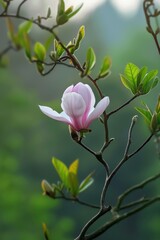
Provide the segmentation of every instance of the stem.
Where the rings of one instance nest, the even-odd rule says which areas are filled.
[[[159,54],[160,54],[160,44],[159,44],[156,32],[155,33],[151,25],[150,18],[153,17],[156,19],[157,19],[157,16],[151,14],[149,13],[148,15],[148,12],[150,12],[149,8],[152,6],[154,9],[155,12],[154,2],[151,2],[151,0],[149,4],[148,1],[144,0],[143,5],[143,9],[145,16],[147,25],[147,29],[150,34],[152,35],[154,40]],[[156,20],[157,21],[157,25],[158,25],[158,21]],[[159,29],[159,26],[156,28]]]
[[[80,234],[75,240],[82,240],[87,239],[85,236],[86,231],[88,230],[91,225],[95,222],[102,216],[111,209],[110,208],[110,207],[104,209],[100,209],[100,211],[91,219],[89,220],[91,221],[87,221],[89,222],[85,225]]]
[[[118,223],[132,215],[142,210],[152,204],[158,201],[160,201],[160,196],[158,196],[153,198],[152,198],[143,204],[143,205],[132,210],[119,216],[116,217],[118,218],[113,219],[109,222],[108,222],[105,224],[99,229],[89,235],[85,237],[85,240],[92,240],[103,234],[103,233],[114,225]],[[77,240],[79,239],[74,239]]]
[[[156,179],[160,178],[160,173],[157,174],[145,180],[138,184],[137,184],[130,188],[126,190],[123,194],[118,197],[118,200],[116,208],[118,211],[119,207],[121,210],[122,208],[120,208],[120,207],[122,203],[126,196],[127,196],[134,191],[138,189],[140,189],[144,187],[146,185],[152,181],[156,180]]]
[[[139,152],[146,144],[150,141],[154,134],[152,132],[151,134],[141,146],[127,157],[130,158]]]
[[[22,5],[28,0],[23,0],[19,5],[17,9],[17,16],[19,16]]]
[[[15,50],[13,46],[11,45],[9,45],[9,46],[5,48],[1,53],[0,51],[0,60],[3,56],[4,55],[12,49],[13,50]]]
[[[63,196],[58,196],[53,198],[56,199],[63,199],[67,201],[71,201],[76,203],[80,203],[78,204],[82,205],[95,209],[99,209],[99,206],[88,203],[83,201],[78,198],[72,198],[66,197],[64,194]]]
[[[122,105],[116,109],[112,111],[109,113],[108,112],[108,116],[107,114],[108,118],[115,113],[116,113],[120,110],[126,106],[136,98],[140,95],[137,95],[139,94],[135,95],[129,100]]]

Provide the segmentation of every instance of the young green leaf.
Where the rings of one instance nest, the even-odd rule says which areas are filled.
[[[0,4],[5,10],[5,8],[7,5],[7,4],[4,0],[0,0]]]
[[[54,166],[54,167],[58,174],[62,182],[64,183],[65,187],[69,188],[68,187],[68,169],[67,167],[63,162],[56,158],[52,158],[52,162]]]
[[[126,67],[124,72],[127,79],[131,82],[133,86],[134,92],[136,92],[137,82],[137,76],[140,70],[136,65],[132,63],[128,63],[126,66]]]
[[[27,33],[24,33],[23,38],[23,45],[25,52],[26,56],[30,61],[32,58],[31,49],[29,36],[28,35]]]
[[[68,189],[74,198],[75,197],[76,197],[79,191],[79,186],[78,179],[77,175],[73,172],[70,172],[69,170],[68,177],[68,186],[69,184]]]
[[[49,240],[50,239],[49,234],[47,227],[45,223],[43,223],[42,226],[42,228],[45,240]]]
[[[79,29],[77,36],[75,40],[75,49],[77,50],[79,47],[81,42],[85,36],[85,26],[82,25]]]
[[[6,20],[8,32],[8,36],[9,38],[15,46],[17,50],[18,49],[21,49],[21,47],[19,39],[17,33],[15,33],[14,27],[13,23],[10,18],[7,18]]]
[[[82,3],[77,9],[74,10],[76,11],[72,11],[69,15],[68,13],[68,19],[72,18],[74,16],[79,12],[83,5]]]
[[[107,56],[106,56],[103,61],[99,74],[98,78],[99,76],[99,78],[103,78],[110,74],[110,70],[112,62],[111,64],[111,58]]]
[[[57,16],[63,15],[63,14],[65,10],[65,4],[64,0],[59,0],[58,7]]]
[[[79,160],[77,159],[72,163],[71,164],[69,167],[69,172],[71,172],[75,174],[76,175],[77,175],[79,164]]]
[[[134,82],[136,82],[137,76],[139,72],[140,69],[134,64],[133,63],[129,63],[126,65],[125,72],[125,76],[130,80]]]
[[[134,94],[135,93],[134,88],[134,87],[133,83],[124,76],[125,75],[120,74],[120,78],[123,85],[130,90],[132,90],[130,91]]]
[[[77,195],[79,187],[77,172],[78,173],[79,160],[77,159],[69,166],[68,177],[69,190],[74,198]]]
[[[158,125],[157,113],[155,111],[152,116],[152,117],[150,125],[151,132],[154,133],[156,132]]]
[[[66,21],[67,23],[69,19],[67,14],[64,13],[64,14],[57,16],[56,21],[58,25],[62,25],[66,23]]]
[[[86,61],[85,69],[84,73],[84,77],[85,76],[90,73],[91,69],[93,68],[96,62],[96,57],[93,49],[91,48],[89,48],[87,52]]]
[[[51,14],[51,8],[49,6],[47,13],[47,18],[50,18]]]
[[[52,43],[53,45],[54,37],[53,35],[52,35],[48,37],[44,44],[44,46],[46,50],[47,51],[48,51],[51,45]]]
[[[34,46],[34,50],[35,56],[38,60],[43,61],[44,61],[44,60],[46,56],[46,50],[44,45],[39,42],[36,42]]]
[[[23,36],[24,33],[29,33],[31,30],[33,24],[32,21],[26,21],[22,23],[21,23],[18,28],[18,34],[19,36]]]
[[[56,59],[59,59],[62,55],[64,53],[64,49],[59,42],[55,39],[54,42],[54,51],[56,54]]]
[[[148,125],[150,125],[151,119],[152,119],[152,115],[151,112],[146,109],[138,107],[134,108],[144,117]]]
[[[142,67],[137,75],[137,87],[143,82],[144,78],[147,73],[147,67],[143,67],[143,69]]]
[[[156,107],[156,112],[159,113],[160,111],[160,97],[159,95],[158,100]]]
[[[93,173],[92,173],[88,175],[81,183],[79,187],[79,193],[84,191],[93,184],[94,180],[92,177],[93,175]]]

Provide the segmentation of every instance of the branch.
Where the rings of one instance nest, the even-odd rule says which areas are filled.
[[[108,118],[115,113],[116,113],[120,110],[126,106],[136,98],[140,95],[137,95],[139,94],[135,95],[130,99],[122,105],[114,110],[107,114]]]
[[[159,173],[155,175],[149,178],[148,178],[140,183],[135,185],[132,187],[128,189],[122,194],[118,197],[117,206],[116,204],[115,210],[117,211],[118,209],[122,209],[122,207],[120,208],[121,205],[123,201],[129,194],[138,189],[140,189],[147,185],[149,183],[159,178],[160,178],[160,173]],[[143,199],[143,201],[146,201],[146,199]],[[142,202],[142,199],[141,200]],[[124,206],[123,207],[124,209]]]
[[[156,197],[151,198],[147,201],[149,202],[146,202],[141,206],[134,209],[128,212],[121,215],[119,215],[114,219],[113,219],[105,224],[100,228],[89,235],[88,235],[83,239],[86,240],[92,240],[96,238],[101,235],[114,225],[118,223],[132,215],[144,209],[150,205],[158,201],[160,201],[160,196],[158,196]]]
[[[159,10],[155,8],[155,5],[153,0],[144,0],[143,5],[143,10],[145,15],[147,26],[147,31],[152,35],[154,40],[159,54],[160,54],[160,45],[158,39],[158,35],[160,32],[160,27],[158,21],[158,16],[160,15],[160,11],[157,11]],[[157,24],[157,28],[154,32],[154,28],[153,30],[151,23],[151,18],[155,18],[156,26]],[[150,8],[151,7],[152,7],[154,12],[153,14],[151,13]]]

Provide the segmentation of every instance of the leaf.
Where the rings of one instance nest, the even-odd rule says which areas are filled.
[[[152,118],[152,113],[150,111],[143,108],[136,107],[135,109],[144,117],[147,122],[147,123],[149,126]]]
[[[102,78],[106,76],[110,73],[110,68],[112,63],[111,62],[111,58],[107,56],[106,56],[103,61],[99,74],[99,77]]]
[[[23,45],[25,52],[26,55],[29,59],[30,61],[32,57],[31,52],[30,40],[28,34],[24,33],[23,38]]]
[[[68,187],[68,169],[67,167],[63,162],[56,158],[52,158],[52,162],[54,166],[54,167],[58,174],[62,182],[64,183],[65,187],[69,188]]]
[[[130,90],[132,90],[130,91],[134,94],[135,93],[133,83],[127,79],[124,75],[120,74],[120,78],[123,85]]]
[[[50,239],[49,236],[48,230],[46,224],[44,223],[43,222],[42,227],[45,240],[49,240]]]
[[[54,49],[56,53],[56,59],[59,59],[62,55],[64,53],[64,49],[59,42],[55,39],[54,42]]]
[[[41,61],[45,61],[44,60],[46,56],[46,50],[44,45],[39,42],[36,42],[34,46],[34,52],[37,59]]]
[[[68,17],[66,13],[65,12],[65,4],[64,0],[59,0],[58,9],[56,19],[56,21],[58,25],[62,25],[68,21]]]
[[[71,18],[79,12],[83,5],[82,3],[76,10],[71,12],[68,16],[69,20]]]
[[[152,132],[152,133],[156,132],[158,125],[157,113],[155,111],[152,116],[151,123],[150,124],[150,128]]]
[[[73,13],[73,6],[71,6],[65,11],[65,15],[66,13],[67,15],[71,13],[72,11]]]
[[[51,8],[49,6],[47,13],[47,18],[50,18],[51,14]]]
[[[40,74],[42,74],[44,70],[44,64],[40,62],[36,62],[37,69]]]
[[[146,94],[158,84],[159,80],[159,79],[156,75],[155,78],[154,76],[152,80],[152,78],[148,78],[150,80],[146,81],[145,80],[145,79],[144,80],[142,88],[142,94]],[[147,78],[147,77],[149,73],[148,73],[146,77],[145,78]]]
[[[77,158],[69,167],[68,178],[69,190],[74,198],[77,195],[79,187],[78,179],[77,175],[78,171],[79,161]]]
[[[50,47],[54,40],[54,36],[52,35],[48,37],[44,44],[44,46],[46,50],[47,51],[48,51]]]
[[[0,5],[5,9],[7,5],[7,4],[4,0],[0,0]]]
[[[86,66],[84,67],[86,67],[84,72],[84,76],[90,73],[91,70],[94,66],[96,62],[96,57],[93,49],[91,48],[89,48],[87,52],[86,61]]]
[[[58,7],[57,17],[58,16],[63,15],[63,14],[65,10],[65,4],[64,0],[59,0]]]
[[[94,180],[92,177],[93,175],[93,173],[90,173],[81,183],[79,187],[79,193],[84,191],[93,184]]]
[[[16,47],[18,49],[20,49],[20,44],[16,33],[15,32],[13,23],[10,18],[6,18],[6,22],[8,30],[8,34],[9,38]]]
[[[158,70],[153,70],[151,71],[147,74],[146,75],[143,81],[143,83],[144,85],[151,81],[152,80],[157,76],[158,72]]]
[[[141,68],[137,76],[137,87],[141,84],[144,78],[147,73],[147,67],[142,67],[144,68]]]
[[[132,63],[128,63],[126,66],[125,70],[124,72],[127,79],[130,80],[131,84],[132,83],[134,91],[136,91],[137,76],[139,72],[139,68],[134,64]]]
[[[23,35],[23,33],[29,33],[31,30],[33,23],[31,20],[30,21],[26,21],[20,24],[18,28],[18,33],[19,35]]]
[[[159,113],[160,113],[160,97],[159,95],[158,100],[156,107],[156,112]]]
[[[77,174],[79,165],[79,161],[77,158],[69,167],[69,172],[71,172],[75,174],[76,176]]]
[[[72,195],[72,196],[76,197],[78,192],[79,192],[79,186],[78,179],[76,174],[72,172],[69,172],[68,175],[68,180],[69,190]]]
[[[67,14],[64,13],[64,14],[57,16],[56,21],[58,25],[62,25],[66,23],[66,21],[67,23],[69,19]]]
[[[75,49],[78,49],[80,45],[81,42],[85,36],[85,26],[82,25],[79,29],[75,42]]]

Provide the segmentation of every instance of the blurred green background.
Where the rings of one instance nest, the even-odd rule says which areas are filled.
[[[95,169],[95,183],[81,198],[87,201],[91,199],[93,204],[98,202],[104,179],[104,171],[92,156],[71,140],[66,126],[48,118],[39,111],[38,104],[47,105],[58,108],[61,96],[66,87],[81,81],[89,83],[86,79],[81,79],[76,71],[59,65],[52,73],[45,77],[41,77],[37,72],[35,66],[28,63],[24,56],[23,52],[16,53],[10,52],[9,57],[9,67],[0,69],[0,134],[0,209],[0,239],[7,240],[36,240],[44,239],[41,226],[44,221],[50,229],[52,239],[59,240],[69,240],[74,238],[84,224],[96,212],[83,206],[63,201],[55,201],[43,196],[40,184],[42,179],[46,179],[50,182],[55,182],[59,179],[52,166],[51,159],[53,155],[69,165],[76,158],[80,158],[80,179]],[[86,36],[78,55],[82,63],[85,58],[87,47],[93,47],[97,57],[97,66],[93,74],[98,70],[105,55],[110,55],[113,63],[111,76],[100,83],[104,93],[109,96],[111,101],[109,111],[118,106],[131,97],[130,93],[120,83],[119,73],[123,73],[126,63],[132,62],[141,67],[146,65],[150,69],[160,69],[160,60],[153,40],[146,30],[146,25],[141,5],[137,13],[133,16],[128,18],[118,13],[110,3],[104,3],[87,17],[67,24],[58,30],[58,34],[66,43],[76,35],[80,26],[84,24],[86,28]],[[115,202],[116,196],[128,187],[159,171],[159,163],[153,140],[144,150],[135,157],[120,170],[109,189],[108,200],[111,205]],[[115,226],[98,239],[118,239],[119,235],[123,239],[160,240],[160,204],[155,205]],[[109,164],[114,167],[121,158],[125,147],[127,132],[132,116],[138,113],[133,108],[139,104],[139,99],[116,115],[109,121],[110,136],[116,139],[109,148],[105,156]],[[85,140],[86,144],[98,150],[101,145],[103,132],[101,124],[97,121],[92,124],[92,131]],[[133,150],[148,136],[148,131],[140,116],[134,131]],[[139,194],[152,196],[159,193],[159,181],[151,184]],[[159,86],[149,95],[141,97],[150,107],[154,107],[159,90]],[[7,45],[5,22],[1,21],[0,25],[1,31],[1,50]],[[33,39],[44,41],[47,37],[45,33],[41,35],[36,28],[32,33]]]

